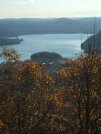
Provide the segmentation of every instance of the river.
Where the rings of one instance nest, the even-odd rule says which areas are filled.
[[[86,34],[82,34],[82,41],[81,40],[81,34],[41,34],[37,35],[23,35],[18,37],[21,38],[25,41],[23,41],[19,44],[11,45],[6,46],[9,48],[13,48],[17,50],[20,55],[21,53],[21,60],[31,59],[30,58],[31,54],[38,52],[44,51],[53,52],[59,53],[61,55],[65,58],[74,58],[76,53],[80,53],[81,51],[81,42],[87,39],[88,35]],[[0,57],[0,62],[4,60],[2,59],[4,58]],[[0,50],[2,50],[2,47],[0,47]]]

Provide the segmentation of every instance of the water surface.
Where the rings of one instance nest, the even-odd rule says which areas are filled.
[[[30,58],[31,54],[38,52],[46,51],[51,52],[56,52],[63,56],[65,58],[71,58],[75,57],[75,53],[77,53],[81,52],[81,34],[46,34],[42,35],[23,35],[18,37],[21,38],[25,41],[23,41],[19,44],[11,45],[6,46],[9,48],[13,48],[17,50],[20,55],[21,53],[21,60],[31,59]],[[82,42],[87,39],[88,34],[82,34]],[[4,59],[0,57],[0,61],[1,61]],[[0,51],[2,48],[3,47],[0,47]]]

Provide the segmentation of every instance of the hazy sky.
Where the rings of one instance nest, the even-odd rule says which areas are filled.
[[[101,17],[101,0],[0,0],[0,18],[31,18],[38,18],[55,17],[90,17],[97,17],[97,16]]]

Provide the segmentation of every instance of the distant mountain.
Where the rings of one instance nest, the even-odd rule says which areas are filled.
[[[0,19],[0,37],[17,36],[22,35],[39,34],[63,34],[61,33],[65,34],[70,33],[68,34],[79,33],[93,33],[94,26],[94,22],[92,21],[86,21],[84,20],[88,20],[86,19],[91,20],[91,18],[81,18],[81,21],[79,17],[79,19],[60,18],[25,18],[15,19],[9,18],[11,19]],[[96,31],[97,33],[100,29],[101,31],[101,22],[100,18],[96,21],[97,24]]]
[[[92,21],[94,23],[96,19],[96,22],[101,21],[101,17],[87,17],[85,18],[79,18],[75,19],[75,20],[87,22],[91,22]]]
[[[81,48],[85,51],[84,52],[91,54],[93,53],[91,52],[96,52],[97,56],[99,54],[101,54],[101,31],[96,34],[91,36],[85,41],[81,44]]]

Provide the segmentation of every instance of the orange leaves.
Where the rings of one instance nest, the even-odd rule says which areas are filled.
[[[85,133],[85,129],[87,125],[86,122],[90,126],[88,131],[90,134],[90,129],[97,127],[93,125],[96,119],[96,123],[100,124],[101,108],[101,89],[100,91],[101,85],[101,56],[96,57],[96,56],[83,55],[77,59],[73,60],[67,60],[67,67],[58,71],[58,85],[55,89],[54,84],[54,79],[51,75],[46,72],[45,67],[41,67],[37,62],[17,62],[16,57],[16,52],[12,50],[8,50],[4,49],[4,54],[9,62],[10,59],[10,62],[4,65],[7,65],[1,73],[0,78],[0,111],[0,117],[2,121],[9,125],[9,129],[11,133],[15,132],[16,134],[21,133],[36,133],[41,134],[44,130],[46,134],[57,133],[61,132],[66,133],[73,134],[82,133],[81,130]],[[14,59],[17,65],[13,64]],[[15,59],[11,56],[15,55]],[[3,125],[1,121],[1,126]]]
[[[101,129],[101,124],[100,127],[99,127],[100,121],[97,119],[98,115],[101,116],[101,107],[100,108],[101,102],[101,89],[100,91],[101,85],[101,55],[98,56],[94,55],[84,55],[78,58],[79,59],[71,60],[67,61],[67,66],[64,70],[60,70],[59,74],[58,72],[62,85],[61,83],[61,88],[65,88],[67,93],[67,95],[69,102],[71,102],[72,109],[71,110],[71,116],[77,115],[77,118],[75,118],[75,125],[78,125],[75,127],[77,127],[75,131],[77,133],[82,129],[81,133],[85,132],[86,130],[85,128],[89,126],[90,126],[88,132],[91,133],[91,128],[95,127],[96,126],[91,126],[90,127],[91,121],[93,124],[96,118],[97,122],[97,126],[98,125],[96,129]],[[95,125],[96,123],[95,124],[92,125]]]
[[[0,87],[0,117],[3,121],[7,123],[10,131],[12,133],[17,133],[15,134],[22,133],[41,133],[42,130],[46,131],[51,130],[47,132],[47,134],[53,132],[53,130],[58,132],[61,131],[65,131],[66,125],[63,125],[67,122],[67,118],[65,118],[62,114],[62,108],[67,108],[67,104],[65,102],[65,106],[63,106],[63,94],[62,90],[56,90],[54,87],[54,79],[50,74],[46,73],[45,67],[40,67],[39,63],[33,62],[18,62],[19,57],[15,50],[9,49],[10,50],[4,49],[3,52],[6,62],[5,64],[2,64],[2,70],[3,70],[0,77],[1,82]]]
[[[0,127],[4,127],[4,123],[0,120]]]
[[[41,71],[41,69],[38,63],[34,62],[27,62],[29,63],[24,63],[24,64],[21,70],[22,77],[27,77],[28,79],[32,79],[39,78],[39,80],[42,76]]]
[[[0,134],[11,134],[7,132],[8,130],[7,126],[0,120]]]
[[[52,77],[53,76],[49,76],[51,75],[45,73],[45,67],[40,67],[40,65],[36,62],[28,62],[23,64],[22,63],[22,68],[18,69],[15,74],[15,79],[19,82],[23,81],[21,82],[23,82],[24,85],[24,83],[28,85],[30,85],[30,89],[31,88],[31,84],[34,88],[44,89],[51,88],[53,88],[54,81]]]

